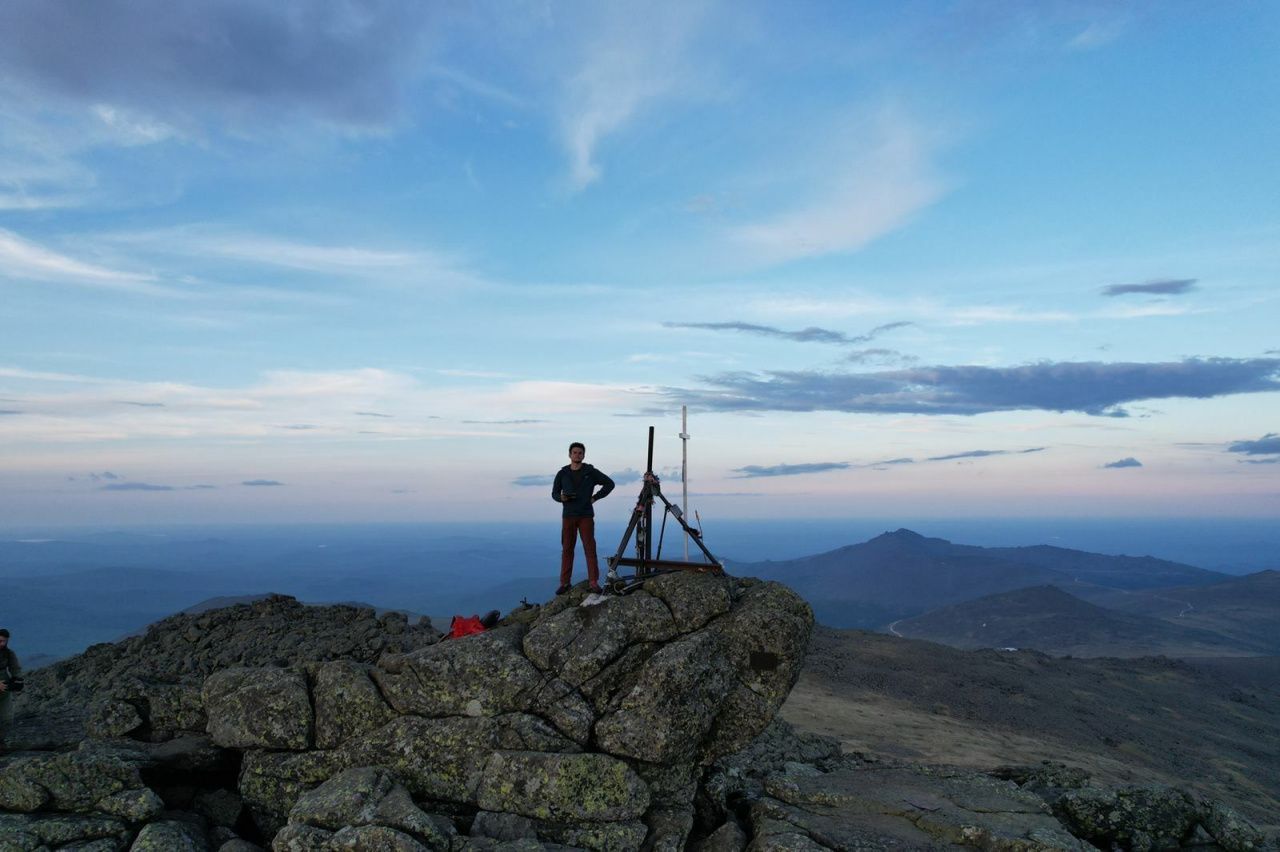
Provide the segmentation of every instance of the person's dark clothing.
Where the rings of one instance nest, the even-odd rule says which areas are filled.
[[[589,585],[594,588],[599,586],[599,569],[594,532],[594,517],[567,516],[562,519],[562,552],[560,576],[560,587],[566,586],[571,583],[576,541],[580,534],[582,540],[584,555],[586,559]]]
[[[561,538],[562,550],[560,584],[562,588],[569,585],[571,580],[576,540],[581,537],[586,558],[589,584],[593,589],[598,587],[599,570],[594,533],[594,502],[607,496],[616,486],[612,479],[584,461],[576,471],[571,465],[564,466],[555,476],[551,498],[562,505],[562,529]],[[563,494],[572,494],[572,499],[566,503],[561,500]]]
[[[0,679],[5,680],[21,676],[22,669],[17,656],[12,649],[7,647],[0,651]],[[13,696],[10,691],[0,692],[0,745],[2,745],[13,714]]]
[[[571,465],[566,465],[556,474],[551,495],[553,500],[562,504],[562,517],[594,517],[593,502],[606,496],[614,489],[615,484],[611,478],[591,465],[584,462],[576,472]],[[573,494],[574,498],[568,502],[561,502],[561,496],[565,493]]]

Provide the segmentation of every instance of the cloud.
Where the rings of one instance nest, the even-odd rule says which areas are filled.
[[[1243,459],[1242,462],[1250,464],[1280,464],[1280,457],[1276,458],[1256,459]]]
[[[524,487],[548,487],[554,484],[555,474],[538,474],[536,475],[525,475],[519,476],[512,480],[511,484]]]
[[[1066,47],[1068,51],[1079,52],[1095,50],[1111,43],[1120,37],[1124,32],[1129,22],[1125,18],[1117,17],[1092,22],[1068,41]]]
[[[158,257],[178,259],[183,269],[190,266],[189,259],[214,262],[240,271],[242,267],[261,267],[314,274],[333,279],[364,282],[385,286],[391,284],[462,288],[486,286],[490,283],[474,273],[463,255],[421,246],[405,249],[348,244],[321,243],[299,239],[245,232],[224,226],[203,224],[101,234],[96,239],[112,248],[147,252]]]
[[[625,485],[640,481],[644,477],[642,472],[629,467],[621,471],[615,472],[610,474],[610,478],[613,479],[616,485]]]
[[[550,421],[541,419],[531,418],[523,419],[491,420],[462,420],[461,422],[465,424],[488,425],[519,425],[545,423]]]
[[[101,289],[113,289],[158,294],[168,292],[156,285],[152,277],[118,270],[81,261],[32,242],[10,231],[0,228],[0,278],[54,282]]]
[[[852,351],[845,356],[845,361],[858,364],[876,363],[885,365],[896,362],[901,363],[911,363],[919,360],[916,356],[908,355],[896,350],[884,348],[869,348],[865,349]]]
[[[241,482],[241,485],[253,487],[263,487],[282,486],[286,483],[274,480],[256,479]]]
[[[1111,297],[1128,294],[1182,295],[1194,290],[1197,279],[1161,279],[1134,284],[1111,285],[1102,289],[1102,294]]]
[[[797,201],[785,212],[734,228],[729,235],[730,241],[754,254],[760,262],[775,263],[859,250],[876,239],[905,225],[913,216],[945,195],[946,183],[934,174],[929,142],[921,131],[896,115],[884,114],[871,134],[833,133],[846,147],[834,156],[834,162],[812,179],[811,197]]]
[[[309,3],[304,0],[282,0],[270,3],[213,2],[193,3],[164,0],[101,0],[73,10],[59,3],[15,3],[0,5],[0,75],[89,106],[125,107],[137,113],[131,132],[156,132],[157,122],[190,124],[193,112],[214,112],[225,122],[238,123],[246,115],[271,117],[305,114],[331,124],[359,128],[382,128],[397,116],[403,91],[422,52],[435,4],[390,0],[356,3]]]
[[[116,481],[121,479],[121,477],[114,473],[109,471],[104,471],[101,473],[89,473],[88,476],[90,480],[96,482],[101,480],[112,481]]]
[[[850,336],[838,331],[817,327],[813,327],[792,331],[784,330],[776,327],[736,321],[707,323],[666,321],[662,325],[667,328],[682,328],[721,331],[734,331],[801,342],[813,342],[849,345],[869,342],[883,332],[914,324],[906,321],[888,323],[877,327],[864,335]],[[866,350],[870,351],[889,351],[887,350]]]
[[[176,490],[173,486],[153,484],[142,482],[124,482],[120,483],[113,483],[102,486],[97,490],[106,491],[145,491],[149,492],[170,491]]]
[[[13,416],[20,415],[24,413],[22,410],[10,409],[0,409],[0,416]]]
[[[1131,457],[1127,457],[1122,459],[1104,464],[1100,468],[1107,469],[1136,468],[1143,467],[1143,464],[1135,458]]]
[[[1041,447],[1033,448],[1015,451],[1005,450],[975,450],[928,458],[926,461],[945,461],[972,458],[981,458],[993,456],[1016,454],[1026,454],[1040,452],[1047,448]]]
[[[393,418],[393,415],[368,411],[357,411],[353,413],[358,416],[381,418]]]
[[[870,468],[877,468],[894,465],[912,464],[916,462],[913,458],[905,457],[890,459],[871,463],[863,466]]]
[[[165,408],[164,403],[154,402],[146,402],[122,400],[118,404],[137,407],[148,408]]]
[[[828,462],[826,463],[782,464],[771,466],[748,465],[734,470],[742,475],[734,478],[749,478],[789,476],[837,470],[849,469],[850,464],[846,462]]]
[[[1268,433],[1258,439],[1235,441],[1228,448],[1228,452],[1250,455],[1261,455],[1280,454],[1280,433]]]
[[[707,3],[698,2],[668,4],[601,4],[594,9],[605,14],[583,41],[583,52],[561,95],[560,136],[569,158],[569,179],[573,188],[580,191],[600,178],[603,172],[597,161],[597,149],[602,141],[634,121],[644,110],[667,98],[692,98],[698,87],[692,45],[701,28]]]
[[[811,327],[796,331],[787,331],[774,327],[734,321],[734,322],[700,323],[664,321],[663,326],[669,328],[685,328],[724,331],[737,331],[764,336],[781,338],[801,342],[845,343],[849,341],[843,333],[816,327]]]
[[[861,413],[904,413],[966,415],[1015,410],[1078,411],[1097,416],[1128,417],[1122,405],[1139,401],[1170,398],[1203,398],[1280,390],[1280,359],[1191,358],[1178,362],[1138,363],[1052,362],[1013,367],[939,366],[866,373],[800,371],[730,372],[702,378],[707,389],[666,388],[659,392],[673,405],[685,404],[704,410],[733,411],[837,411]]]

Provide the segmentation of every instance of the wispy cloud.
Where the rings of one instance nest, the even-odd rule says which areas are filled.
[[[269,487],[282,486],[286,483],[274,480],[258,479],[240,482],[241,486],[258,487]]]
[[[1137,458],[1130,457],[1126,457],[1121,459],[1101,465],[1101,468],[1106,469],[1139,468],[1144,466]]]
[[[1015,367],[941,366],[869,373],[830,373],[806,371],[733,372],[703,378],[708,388],[666,388],[662,393],[671,404],[685,404],[707,410],[736,411],[826,411],[968,415],[1014,410],[1078,411],[1094,415],[1120,417],[1128,416],[1122,405],[1145,400],[1171,398],[1207,398],[1244,393],[1280,391],[1280,358],[1210,358],[1158,363],[1108,363],[1086,362],[1044,363]]]
[[[232,267],[262,267],[295,271],[331,279],[355,280],[379,284],[425,284],[454,287],[488,286],[488,282],[472,272],[466,258],[457,254],[420,246],[409,249],[323,243],[292,237],[247,233],[215,224],[194,224],[145,231],[115,232],[96,235],[95,239],[114,248],[126,248],[156,258],[172,257],[216,262]]]
[[[844,360],[850,363],[861,364],[873,364],[888,365],[896,363],[901,364],[911,363],[919,360],[916,356],[908,355],[896,350],[884,348],[869,348],[850,352],[845,356]]]
[[[1115,296],[1129,294],[1167,295],[1180,295],[1188,293],[1195,289],[1196,279],[1159,279],[1140,283],[1111,285],[1103,288],[1101,292],[1106,296]]]
[[[1037,447],[1028,449],[1014,451],[1008,450],[975,450],[939,456],[931,457],[925,460],[931,462],[978,458],[1016,454],[1028,454],[1045,451],[1045,447]]]
[[[671,4],[604,4],[594,8],[601,17],[595,21],[589,38],[583,39],[582,58],[563,89],[560,113],[560,134],[569,158],[569,180],[574,189],[581,190],[599,179],[604,171],[598,162],[598,148],[603,140],[621,130],[656,103],[669,98],[690,98],[698,87],[693,44],[703,24],[708,4],[702,1]]]
[[[174,486],[147,483],[143,482],[118,482],[108,484],[100,487],[99,490],[104,491],[144,491],[151,492],[172,491],[176,490]]]
[[[813,185],[812,195],[782,213],[734,228],[729,235],[732,241],[766,263],[779,263],[802,258],[857,251],[880,237],[905,225],[914,215],[943,197],[948,186],[934,171],[928,139],[920,129],[899,116],[886,111],[869,138],[854,139]],[[841,134],[838,138],[849,139],[850,134]]]
[[[749,465],[734,469],[740,476],[732,478],[752,478],[790,476],[848,469],[851,465],[846,462],[825,462],[821,463],[781,464],[770,466]]]
[[[154,278],[148,275],[119,270],[79,260],[28,240],[11,231],[0,229],[0,280],[6,279],[48,281],[102,289],[111,289],[158,294],[166,291],[157,285]]]
[[[555,474],[533,474],[518,476],[511,481],[511,484],[523,487],[549,487],[554,484]]]
[[[817,327],[809,327],[797,330],[785,330],[777,327],[737,321],[717,322],[689,322],[665,321],[661,324],[667,328],[676,328],[741,332],[761,336],[789,340],[797,342],[813,342],[843,345],[854,345],[869,342],[885,332],[914,324],[905,320],[881,325],[864,334],[858,335],[849,335],[839,331]]]

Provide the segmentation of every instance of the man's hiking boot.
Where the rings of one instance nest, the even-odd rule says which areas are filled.
[[[602,588],[597,584],[590,584],[588,588],[590,593],[595,594],[602,594]]]
[[[555,593],[557,596],[562,595],[566,593],[571,589],[571,585],[565,584],[557,588]]]

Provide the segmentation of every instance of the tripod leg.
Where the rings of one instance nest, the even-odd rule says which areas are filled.
[[[608,564],[608,577],[611,582],[617,578],[617,562],[623,555],[632,536],[643,517],[639,509],[647,499],[650,500],[647,483],[642,489],[637,505],[637,510],[633,512],[628,525],[623,535],[615,555],[607,560]]]

